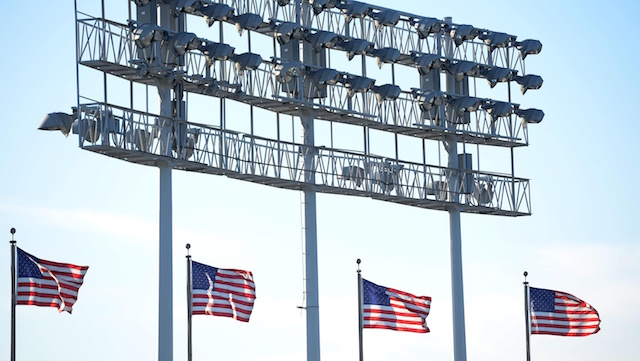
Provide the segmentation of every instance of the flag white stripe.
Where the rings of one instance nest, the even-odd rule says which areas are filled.
[[[53,295],[60,296],[60,293],[64,293],[64,299],[77,299],[77,293],[69,292],[65,290],[61,291],[57,289],[43,288],[37,286],[33,287],[20,286],[16,289],[18,293],[23,292],[35,292],[41,294],[49,294]]]
[[[419,330],[424,330],[423,326],[419,324],[407,324],[394,322],[376,321],[365,321],[362,326],[385,326],[397,328],[403,328]]]
[[[211,312],[226,313],[232,315],[236,314],[245,316],[248,319],[251,314],[251,310],[246,310],[238,308],[219,306],[213,306],[215,307],[207,306],[193,306],[193,313],[200,312]]]
[[[401,294],[394,292],[388,290],[386,293],[391,297],[399,299],[411,304],[415,305],[416,307],[429,308],[430,306],[430,301],[426,300],[423,300],[419,298],[414,298],[407,295]]]
[[[48,262],[41,260],[40,266],[45,268],[49,270],[54,273],[69,273],[83,277],[86,273],[87,269],[79,269],[61,266],[56,266]],[[68,276],[71,278],[73,277]],[[83,278],[78,279],[79,280]]]
[[[193,297],[194,299],[198,298],[202,298],[207,299],[209,296],[209,292],[205,290],[194,290],[193,293]],[[237,295],[233,295],[234,300],[239,300],[244,302],[253,303],[254,303],[255,298],[251,297],[241,296]],[[229,299],[230,295],[231,294],[223,292],[219,292],[213,291],[215,292],[211,292],[211,296],[215,296],[220,297],[227,299]]]
[[[534,319],[542,317],[548,317],[563,318],[574,319],[595,318],[599,317],[594,313],[588,314],[565,314],[549,312],[541,312],[537,311],[532,314],[532,318]]]
[[[218,291],[224,290],[229,292],[233,292],[240,293],[248,295],[255,295],[255,291],[251,289],[248,289],[239,287],[235,287],[218,283],[219,282],[215,282],[214,285],[214,290]]]
[[[203,301],[197,300],[193,300],[193,307],[201,307],[206,305],[208,307],[214,307],[218,306],[223,307],[233,307],[244,310],[248,311],[250,313],[254,305],[247,306],[239,303],[233,303],[227,300],[211,299],[207,300],[208,299],[200,299]]]
[[[532,329],[532,331],[536,332],[545,332],[566,333],[589,334],[594,333],[594,328],[561,328],[551,327],[537,326]]]

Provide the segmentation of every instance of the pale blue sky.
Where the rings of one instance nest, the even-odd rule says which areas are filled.
[[[515,149],[516,175],[531,179],[532,217],[511,218],[462,214],[462,221],[467,350],[468,360],[524,360],[523,270],[528,270],[532,286],[567,291],[594,305],[602,317],[601,333],[583,339],[532,335],[532,360],[636,360],[640,347],[637,343],[640,295],[640,237],[635,195],[640,182],[638,163],[640,126],[636,113],[640,77],[635,70],[639,52],[634,39],[640,6],[628,1],[537,1],[533,2],[491,1],[485,9],[477,1],[431,2],[399,0],[392,3],[400,10],[440,18],[452,15],[453,21],[541,40],[543,53],[527,58],[527,71],[544,77],[542,89],[528,92],[521,104],[545,110],[544,122],[529,127],[530,147]],[[8,111],[0,137],[4,152],[0,153],[0,228],[7,242],[0,252],[6,264],[0,276],[0,288],[6,292],[1,302],[0,360],[9,359],[10,277],[9,228],[16,227],[19,246],[41,258],[90,266],[72,315],[60,314],[53,308],[17,307],[17,350],[19,359],[80,360],[157,359],[157,325],[158,170],[124,162],[78,149],[77,137],[36,130],[45,113],[69,110],[76,101],[73,1],[39,2],[10,2],[0,11],[0,32],[5,40],[0,65],[4,85],[0,91],[3,108]],[[224,318],[194,317],[194,360],[305,360],[305,318],[299,309],[303,297],[300,193],[220,177],[173,171],[174,310],[174,361],[186,360],[185,242],[191,243],[193,259],[215,266],[248,269],[254,272],[258,296],[250,324]],[[325,361],[357,358],[356,258],[361,258],[364,277],[380,284],[433,298],[432,311],[427,320],[432,333],[418,335],[381,330],[364,330],[366,360],[452,360],[453,351],[449,265],[448,214],[358,198],[319,194],[317,199],[320,299],[321,351]],[[107,12],[123,23],[127,1],[108,1]],[[90,13],[99,17],[99,1],[82,1],[97,10]],[[390,8],[389,2],[370,1]],[[236,116],[246,117],[246,108]]]

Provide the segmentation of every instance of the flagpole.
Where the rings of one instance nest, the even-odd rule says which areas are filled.
[[[186,244],[187,254],[186,258],[187,262],[187,300],[188,320],[187,324],[188,328],[187,332],[188,354],[187,361],[192,361],[192,290],[191,267],[191,257],[189,253],[190,244]]]
[[[357,268],[358,291],[358,306],[359,328],[359,361],[363,361],[363,311],[362,288],[362,279],[360,267],[361,260],[357,258],[358,270]]]
[[[528,276],[528,272],[524,272],[525,281],[523,282],[524,286],[525,313],[526,335],[526,361],[530,361],[530,325],[531,327],[529,311],[530,309],[529,300],[529,287],[526,278]]]
[[[16,231],[15,228],[11,228],[10,232],[12,236],[12,240],[10,241],[11,247],[11,277],[12,281],[11,284],[12,289],[11,302],[11,356],[10,360],[15,361],[16,359],[15,351],[16,347],[16,306],[17,300],[16,273],[16,242],[14,238],[14,235]]]

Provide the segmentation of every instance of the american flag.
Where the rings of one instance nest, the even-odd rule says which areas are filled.
[[[60,312],[66,311],[72,313],[72,308],[77,299],[79,289],[83,282],[88,266],[79,266],[67,263],[54,262],[40,259],[18,248],[17,249],[17,263],[18,273],[17,284],[17,298],[16,300],[18,305],[31,305],[49,307],[57,307]]]
[[[255,299],[255,286],[252,273],[248,271],[231,269],[223,269],[217,268],[196,262],[192,262],[192,315],[207,315],[227,317],[231,317],[239,321],[248,322],[252,311]]]
[[[386,287],[377,285],[362,278],[363,283],[362,287],[363,293],[363,328],[378,328],[421,333],[426,333],[430,331],[426,324],[426,318],[430,311],[431,297],[425,296],[416,296],[409,293]]]
[[[562,292],[544,289],[530,287],[531,334],[543,334],[565,336],[586,336],[596,333],[600,330],[599,326],[600,322],[599,314],[591,305],[576,297],[570,294]]]

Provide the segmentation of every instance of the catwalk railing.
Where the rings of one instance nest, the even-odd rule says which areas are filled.
[[[300,144],[258,137],[205,125],[168,118],[102,103],[82,104],[79,112],[78,131],[82,148],[139,164],[155,165],[160,161],[169,161],[173,168],[177,169],[222,175],[283,188],[303,190],[310,187],[318,192],[343,194],[367,197],[418,207],[442,210],[457,207],[463,212],[514,216],[529,215],[531,211],[529,181],[508,175],[448,168],[322,147],[308,147]],[[304,157],[312,151],[315,176],[312,182],[304,182]]]
[[[403,90],[397,98],[379,101],[371,88],[358,92],[351,91],[342,83],[311,87],[312,91],[322,90],[324,96],[311,98],[297,91],[297,87],[277,81],[274,67],[283,60],[274,58],[262,62],[258,68],[239,70],[231,60],[222,61],[226,65],[218,66],[220,61],[212,61],[199,51],[189,51],[184,56],[184,65],[172,67],[162,66],[140,59],[133,39],[131,26],[100,19],[91,18],[78,20],[78,63],[133,81],[148,84],[156,84],[158,79],[170,77],[182,82],[186,91],[219,97],[229,98],[266,109],[297,116],[300,107],[309,107],[316,111],[315,118],[354,124],[365,124],[369,127],[423,138],[438,139],[445,135],[456,134],[460,140],[469,143],[511,147],[528,145],[528,134],[526,126],[513,114],[493,118],[489,111],[492,99],[474,98],[481,105],[462,116],[457,116],[453,103],[460,96],[439,92],[438,96],[443,100],[441,105],[434,105],[427,111],[421,103],[419,90]],[[149,54],[149,58],[159,57],[159,54]],[[514,109],[519,105],[511,104]]]

